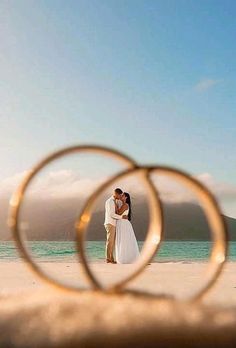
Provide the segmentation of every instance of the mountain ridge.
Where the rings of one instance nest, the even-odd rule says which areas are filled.
[[[30,240],[75,240],[75,232],[74,225],[81,203],[76,200],[57,200],[53,199],[45,204],[35,200],[33,204],[29,204],[26,207],[25,221],[30,220],[29,230],[26,237]],[[181,203],[175,204],[164,204],[164,236],[165,240],[210,240],[210,231],[206,219],[200,206],[190,203]],[[147,231],[149,215],[147,206],[141,202],[134,205],[132,223],[138,240],[144,240]],[[95,211],[92,217],[89,227],[89,231],[87,237],[88,240],[105,240],[106,234],[103,224],[104,222],[104,211]],[[12,237],[6,223],[8,202],[1,205],[0,212],[0,240],[11,240]],[[229,240],[236,240],[236,219],[230,217],[224,216],[229,232]]]

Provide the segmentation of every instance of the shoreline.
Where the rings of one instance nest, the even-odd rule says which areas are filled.
[[[153,260],[149,262],[152,264],[208,264],[210,259],[201,259],[197,260]],[[45,263],[69,263],[74,264],[76,263],[81,264],[82,262],[78,259],[71,260],[69,259],[45,259],[39,258],[41,259],[34,258],[35,263],[40,263],[38,264]],[[5,263],[20,263],[24,264],[28,262],[23,259],[24,258],[20,258],[16,259],[0,259],[0,264]],[[89,260],[88,259],[89,263],[96,264],[106,264],[106,260],[105,258],[103,259]],[[232,259],[230,259],[225,262],[228,264],[235,263],[236,265],[236,260]],[[124,264],[119,264],[122,265],[126,265]],[[130,264],[125,264],[128,265],[132,265]]]

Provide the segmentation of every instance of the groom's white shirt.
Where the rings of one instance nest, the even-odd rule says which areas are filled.
[[[115,201],[113,196],[111,196],[105,203],[105,220],[104,225],[110,224],[114,226],[116,226],[116,220],[121,219],[122,219],[122,216],[115,213]]]

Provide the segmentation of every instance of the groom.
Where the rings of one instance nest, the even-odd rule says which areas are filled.
[[[105,221],[104,223],[107,234],[106,247],[106,262],[115,264],[116,262],[113,255],[114,251],[115,242],[116,224],[116,220],[121,219],[125,219],[129,218],[126,216],[122,216],[115,213],[115,202],[116,200],[120,200],[123,194],[122,190],[120,188],[116,188],[114,191],[112,196],[106,201],[105,206]]]

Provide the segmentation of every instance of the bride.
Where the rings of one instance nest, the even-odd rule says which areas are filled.
[[[139,250],[137,242],[133,228],[131,222],[131,201],[129,193],[124,192],[121,198],[122,202],[121,206],[116,205],[116,213],[119,215],[124,216],[124,215],[128,216],[128,220],[124,219],[117,220],[116,229],[116,236],[115,247],[116,259],[117,263],[122,264],[127,264],[135,262],[139,255]]]

